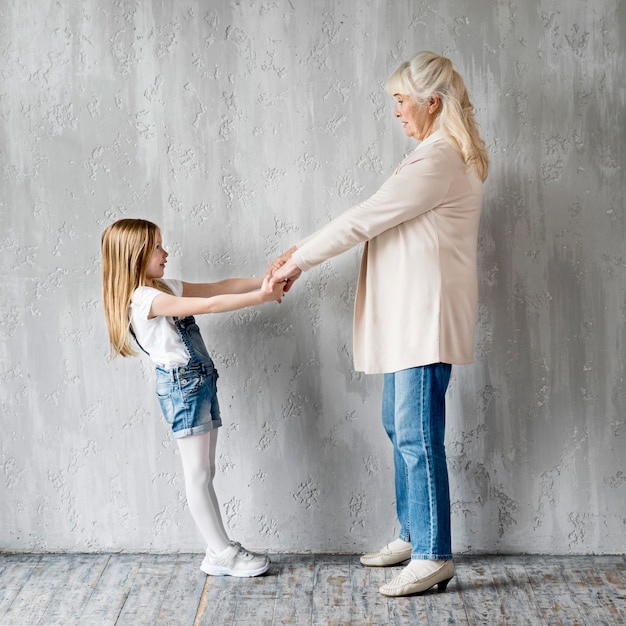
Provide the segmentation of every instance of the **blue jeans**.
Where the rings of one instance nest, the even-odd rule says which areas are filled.
[[[397,513],[400,524],[400,538],[412,543],[412,559],[448,560],[452,558],[451,546],[449,485],[444,442],[445,428],[445,396],[451,373],[451,364],[438,363],[385,374],[382,407],[383,425],[393,445],[394,455],[396,500]]]

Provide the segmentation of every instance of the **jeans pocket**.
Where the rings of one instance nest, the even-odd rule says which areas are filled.
[[[179,388],[184,399],[198,394],[202,389],[206,380],[206,375],[202,373],[195,373],[191,374],[187,373],[184,378],[179,379]]]
[[[175,413],[174,404],[172,396],[172,388],[171,384],[157,384],[156,393],[162,413],[167,423],[171,425],[174,421]]]

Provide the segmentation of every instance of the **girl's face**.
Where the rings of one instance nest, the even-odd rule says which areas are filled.
[[[163,247],[160,231],[157,231],[156,236],[156,245],[148,263],[146,270],[146,279],[151,282],[154,279],[162,278],[164,274],[166,262],[167,262],[168,252]]]

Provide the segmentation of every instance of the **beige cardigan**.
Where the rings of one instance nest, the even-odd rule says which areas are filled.
[[[349,209],[311,236],[301,241],[292,258],[303,272],[365,241],[356,297],[354,316],[354,365],[356,370],[371,373],[391,372],[432,363],[468,364],[472,362],[477,302],[477,240],[482,198],[482,183],[474,171],[468,168],[455,150],[438,131],[425,140],[401,162],[394,173],[373,196]]]

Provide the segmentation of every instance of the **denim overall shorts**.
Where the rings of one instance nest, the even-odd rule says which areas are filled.
[[[190,355],[190,359],[186,365],[167,369],[156,365],[156,393],[165,419],[171,427],[174,437],[179,438],[206,433],[222,425],[217,395],[217,383],[218,373],[205,345],[193,316],[174,318],[175,326]]]

